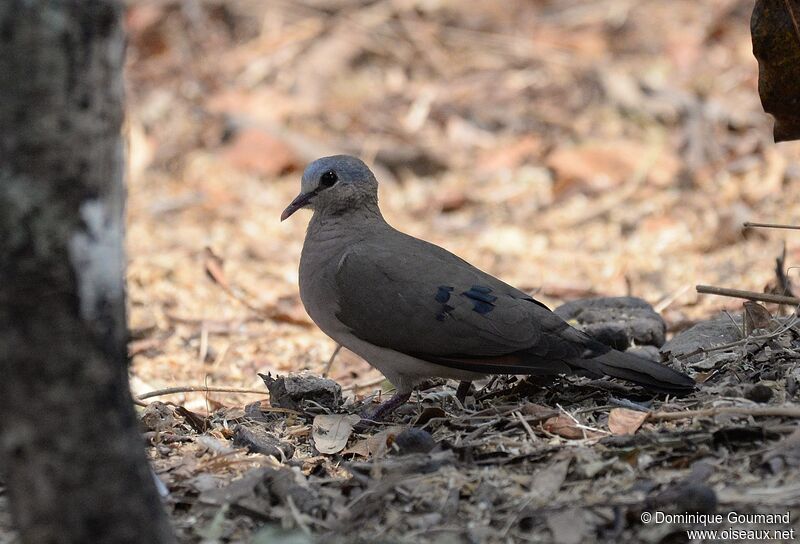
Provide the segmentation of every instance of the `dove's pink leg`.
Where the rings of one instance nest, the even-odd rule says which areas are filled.
[[[394,395],[389,399],[378,406],[376,410],[367,418],[374,421],[381,421],[388,415],[406,402],[407,402],[411,395],[409,391],[408,393],[398,393]]]
[[[472,381],[462,380],[459,384],[456,394],[456,399],[463,405],[464,402],[468,394],[471,387]]]

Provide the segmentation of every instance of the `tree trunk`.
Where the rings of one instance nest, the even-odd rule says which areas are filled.
[[[124,149],[122,139],[124,38],[121,3],[109,0],[3,0],[0,4],[0,377],[0,452],[15,523],[25,543],[172,543],[171,531],[154,484],[137,427],[127,377],[123,236],[124,190]]]

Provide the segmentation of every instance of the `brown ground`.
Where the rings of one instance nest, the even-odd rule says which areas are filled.
[[[451,1],[176,1],[131,2],[129,62],[130,181],[128,246],[134,389],[137,394],[170,386],[201,385],[265,389],[257,373],[322,372],[335,345],[307,319],[297,296],[297,267],[306,219],[305,211],[280,224],[279,213],[296,193],[304,163],[335,151],[357,154],[374,166],[382,183],[382,209],[394,226],[443,246],[553,305],[584,296],[633,294],[654,303],[673,332],[725,308],[740,313],[741,301],[695,294],[698,282],[762,292],[775,279],[774,260],[786,240],[788,267],[800,261],[800,237],[778,231],[742,232],[743,220],[797,223],[800,216],[800,144],[772,144],[770,119],[761,110],[748,29],[751,1],[521,1],[466,3]],[[798,478],[763,468],[762,455],[790,430],[791,419],[722,416],[646,423],[634,437],[607,444],[591,433],[572,440],[542,426],[535,404],[557,407],[606,436],[611,393],[574,380],[561,387],[484,399],[462,410],[441,387],[424,394],[427,406],[444,405],[449,421],[428,425],[439,445],[430,473],[373,452],[368,468],[360,455],[318,455],[313,448],[310,417],[269,412],[268,428],[296,448],[297,484],[322,500],[306,508],[278,493],[244,508],[238,499],[197,499],[253,466],[281,464],[264,456],[228,452],[231,420],[244,421],[239,407],[267,396],[195,392],[160,398],[198,413],[228,409],[202,437],[181,424],[190,441],[151,448],[157,466],[172,490],[171,503],[183,542],[247,541],[254,528],[280,520],[302,542],[305,532],[345,535],[343,541],[513,542],[607,538],[658,541],[669,532],[666,525],[641,525],[638,513],[663,492],[687,496],[679,481],[707,482],[724,514],[733,509],[783,512],[800,500]],[[336,358],[329,376],[362,394],[372,392],[381,375],[349,353]],[[654,404],[660,410],[752,405],[712,384],[689,400]],[[788,356],[770,381],[775,405],[791,401],[784,379],[796,365]],[[224,280],[235,297],[207,277],[208,247],[224,262]],[[715,380],[764,380],[751,361],[742,371],[727,366]],[[697,505],[682,503],[668,511],[685,511]]]

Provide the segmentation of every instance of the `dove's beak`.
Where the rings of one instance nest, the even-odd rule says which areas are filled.
[[[298,210],[306,206],[316,194],[316,191],[311,191],[313,192],[299,194],[286,208],[282,213],[280,219],[282,222],[288,218]]]

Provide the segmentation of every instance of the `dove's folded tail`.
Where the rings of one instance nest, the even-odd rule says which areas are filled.
[[[599,373],[632,382],[648,389],[674,394],[683,394],[691,392],[696,387],[696,382],[687,375],[662,364],[628,353],[614,350],[600,344],[593,344],[591,348],[597,355],[580,360],[570,361],[569,365],[594,373]]]

